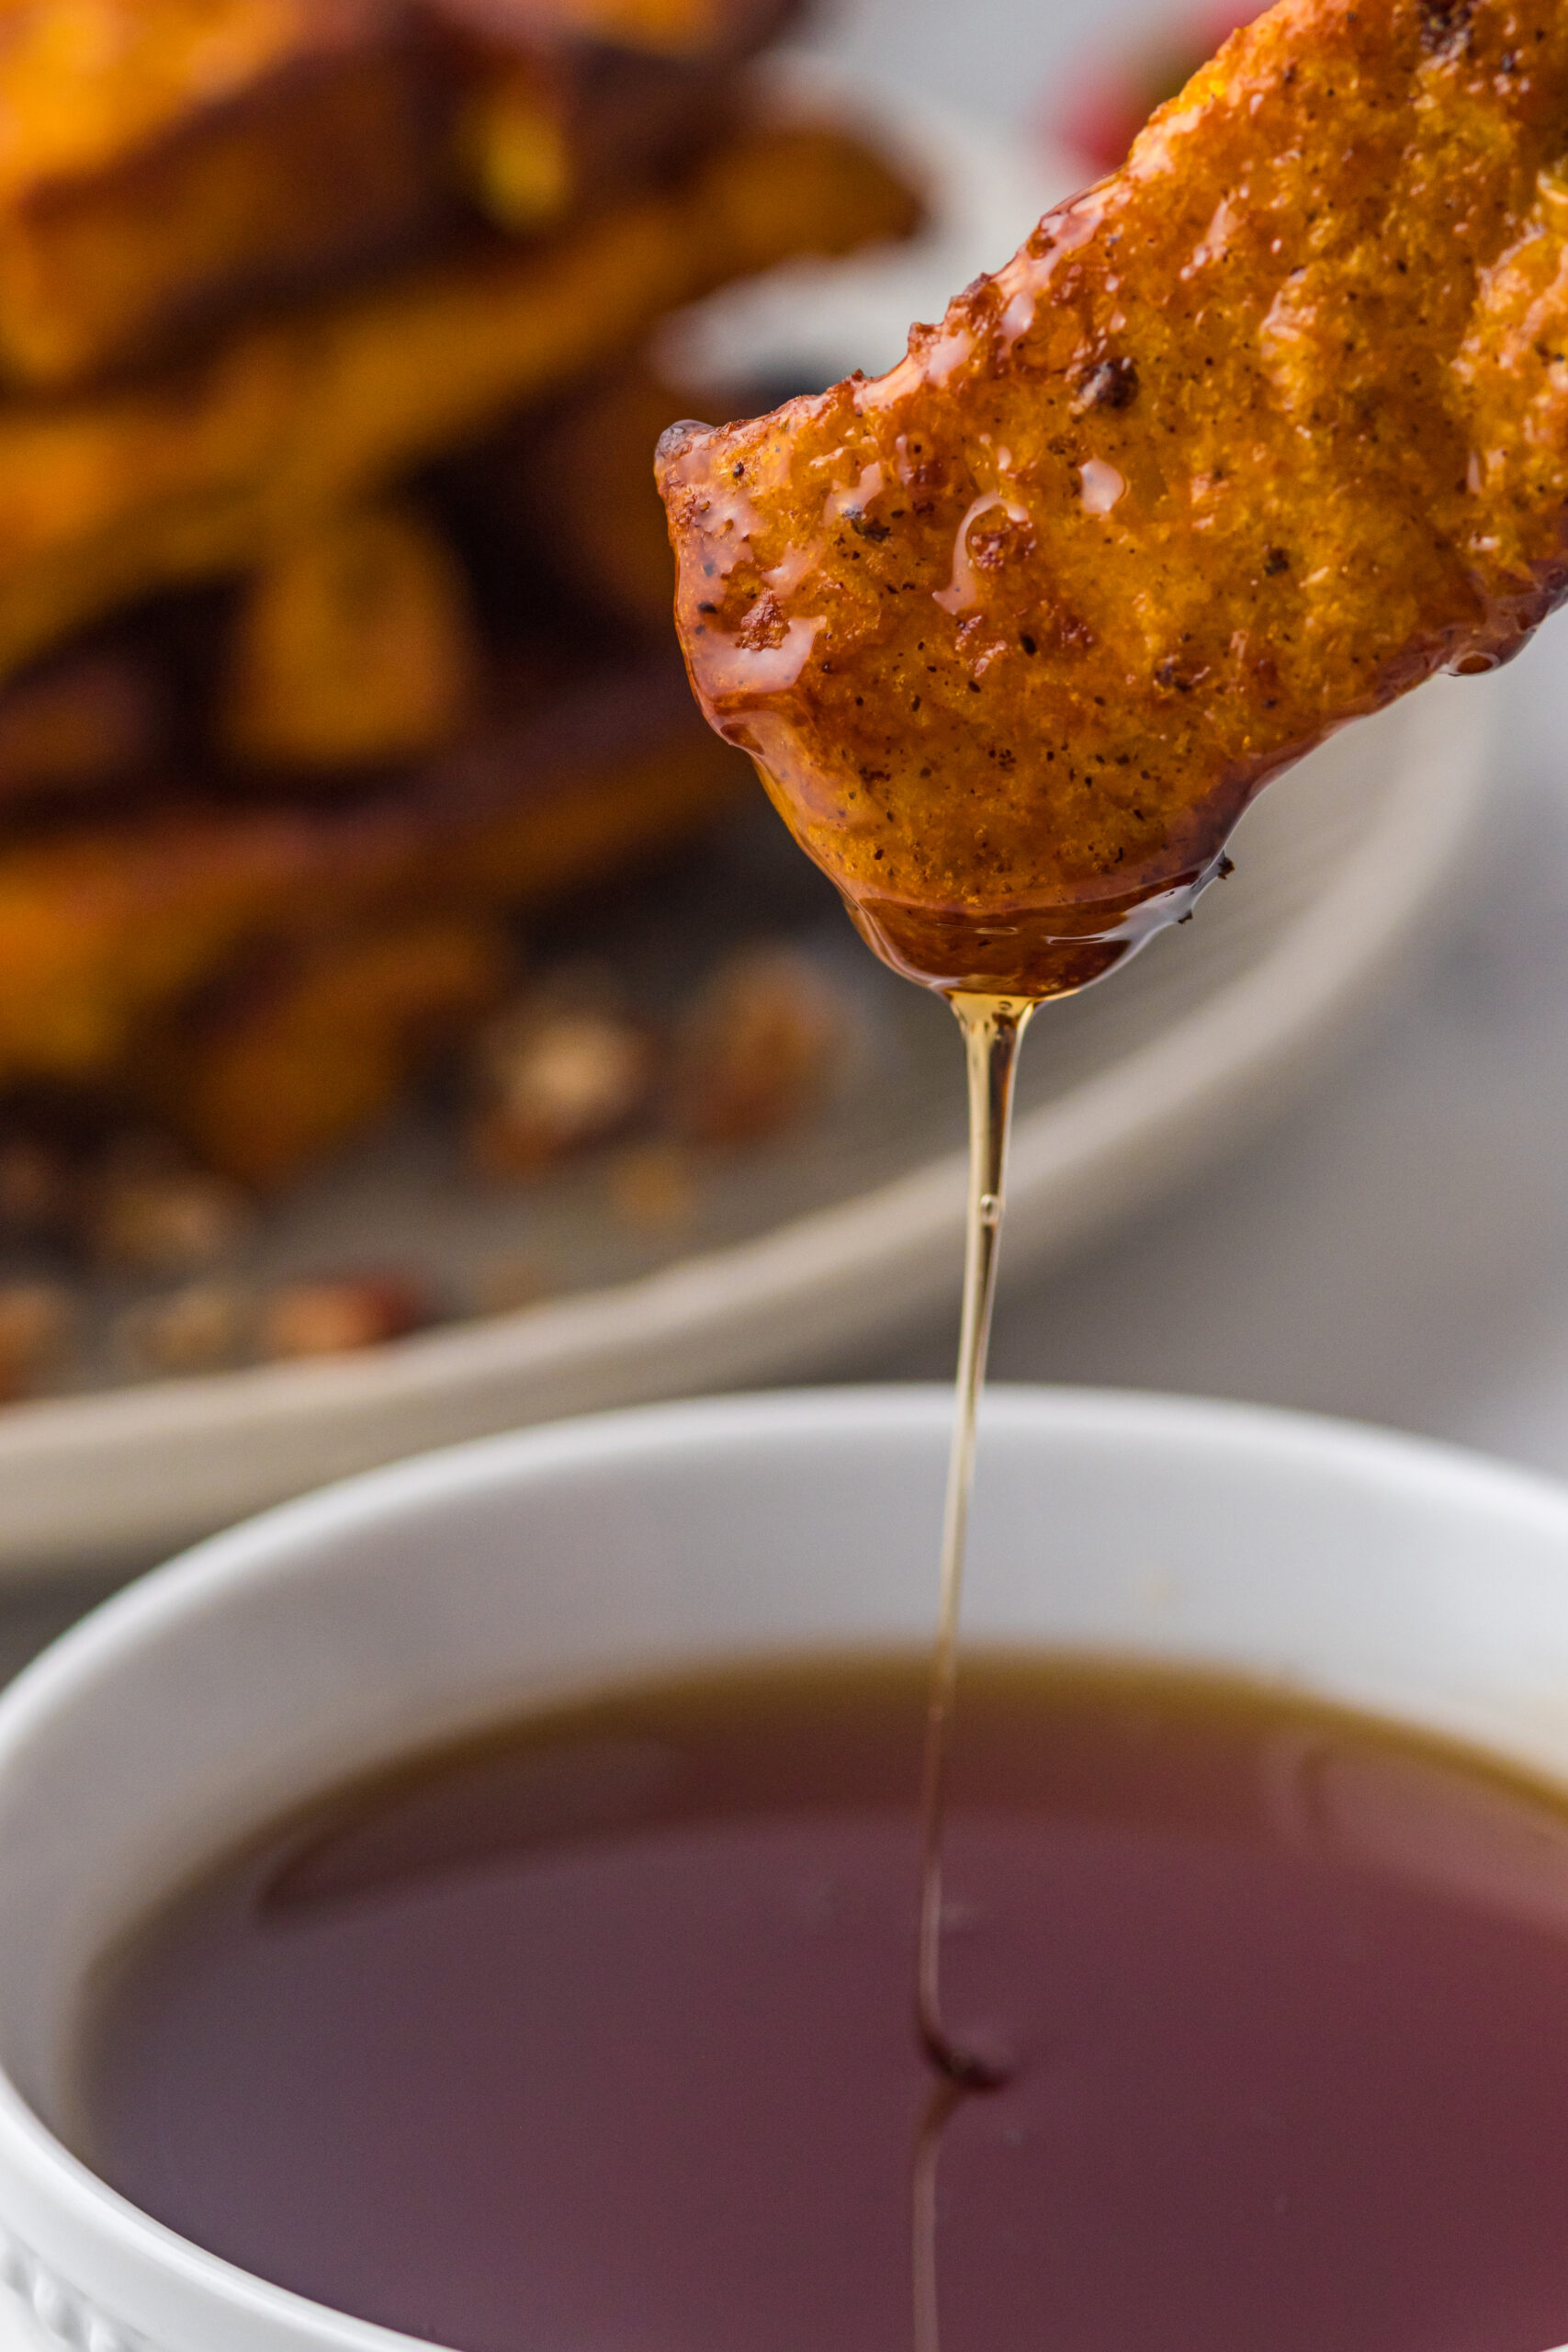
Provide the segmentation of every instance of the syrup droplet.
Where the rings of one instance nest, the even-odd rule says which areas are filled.
[[[1086,513],[1095,515],[1108,514],[1124,493],[1126,487],[1125,480],[1114,466],[1100,458],[1090,458],[1081,466],[1081,503]]]
[[[947,588],[933,592],[933,601],[954,617],[976,607],[981,600],[968,542],[972,525],[984,514],[995,509],[1002,508],[1014,523],[1027,523],[1027,510],[997,490],[976,496],[965,513],[954,536],[952,579]]]

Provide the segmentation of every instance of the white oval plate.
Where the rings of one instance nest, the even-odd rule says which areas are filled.
[[[701,1250],[645,1275],[347,1358],[231,1373],[11,1408],[0,1419],[0,1573],[60,1570],[150,1552],[344,1474],[442,1442],[558,1416],[791,1374],[930,1307],[956,1290],[964,1174],[957,1137],[962,1066],[944,1008],[889,980],[911,1015],[886,1124],[877,1129],[874,1075],[858,1090],[847,1136],[834,1128],[741,1172],[727,1216],[755,1213],[750,1237]],[[1333,742],[1265,795],[1238,831],[1236,876],[1210,892],[1192,923],[1157,940],[1128,971],[1043,1015],[1032,1033],[1010,1189],[1007,1266],[1012,1271],[1068,1250],[1219,1154],[1298,1085],[1453,888],[1485,775],[1485,698],[1447,682]],[[372,1182],[345,1187],[338,1213],[365,1233],[430,1214],[425,1195],[397,1197],[389,1179],[381,1216]],[[827,1193],[827,1204],[771,1221],[771,1198]],[[867,1184],[856,1173],[890,1158],[902,1171]]]
[[[261,1238],[255,1272],[269,1278],[369,1260],[415,1265],[461,1291],[478,1261],[510,1246],[544,1260],[563,1294],[525,1311],[453,1325],[364,1355],[233,1372],[25,1403],[0,1413],[0,1580],[102,1568],[152,1554],[292,1493],[420,1449],[535,1420],[804,1371],[956,1292],[963,1193],[961,1058],[945,1008],[882,973],[833,911],[812,903],[809,941],[860,1001],[871,1052],[830,1116],[814,1132],[739,1159],[715,1179],[682,1251],[613,1228],[592,1176],[576,1170],[519,1195],[484,1195],[457,1174],[448,1141],[415,1133],[371,1150],[289,1200]],[[1006,1264],[1012,1271],[1068,1250],[1220,1152],[1302,1080],[1450,887],[1483,779],[1485,696],[1447,683],[1337,741],[1266,794],[1237,836],[1238,874],[1124,974],[1041,1017],[1030,1040],[1011,1180]],[[795,349],[803,378],[887,363],[913,313],[937,314],[947,291],[1010,251],[1066,178],[1063,164],[1010,152],[1005,136],[908,107],[830,97],[813,77],[806,103],[868,111],[929,183],[932,227],[919,245],[877,261],[795,268],[709,305],[677,330],[710,370],[783,368],[790,313],[812,323]],[[716,897],[743,902],[786,854],[758,817]]]

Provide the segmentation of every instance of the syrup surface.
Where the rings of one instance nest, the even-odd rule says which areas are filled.
[[[704,1683],[631,1689],[340,1793],[216,1864],[140,1929],[104,1974],[82,2038],[80,2149],[124,2193],[192,2240],[310,2296],[466,2352],[900,2352],[915,2341],[910,2218],[945,2352],[1540,2352],[1568,2338],[1568,1809],[1448,1750],[1259,1690],[1016,1659],[965,1662],[950,1785],[944,1999],[958,2035],[1006,2042],[1015,2065],[1003,2088],[958,2101],[910,2165],[934,2084],[909,2025],[926,1660],[739,1669]]]

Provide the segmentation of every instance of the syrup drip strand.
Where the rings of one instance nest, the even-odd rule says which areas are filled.
[[[937,2254],[937,2178],[943,2129],[952,2114],[967,2095],[968,2086],[943,2073],[933,2085],[918,2130],[912,2172],[913,2352],[941,2352]]]
[[[970,1153],[964,1293],[954,1421],[948,1475],[942,1558],[940,1611],[928,1705],[921,1800],[922,1843],[915,2023],[921,2046],[933,2065],[950,2082],[967,2091],[993,2087],[1004,2078],[997,2062],[960,2045],[944,2026],[941,1993],[942,1858],[946,1787],[955,1689],[964,1566],[974,1468],[977,1402],[984,1380],[993,1307],[1018,1049],[1035,1003],[1023,997],[952,991],[949,1000],[964,1033],[968,1073]]]

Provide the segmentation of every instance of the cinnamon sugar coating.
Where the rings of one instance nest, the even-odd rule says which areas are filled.
[[[695,689],[715,727],[754,756],[782,812],[886,959],[929,983],[1048,995],[1092,979],[1193,899],[1250,796],[1331,730],[1447,669],[1484,669],[1509,656],[1568,589],[1568,9],[1561,0],[1286,0],[1241,33],[1145,128],[1121,172],[1046,217],[1010,263],[968,288],[894,369],[721,430],[677,427],[660,447],[660,473],[679,561],[677,619]]]

